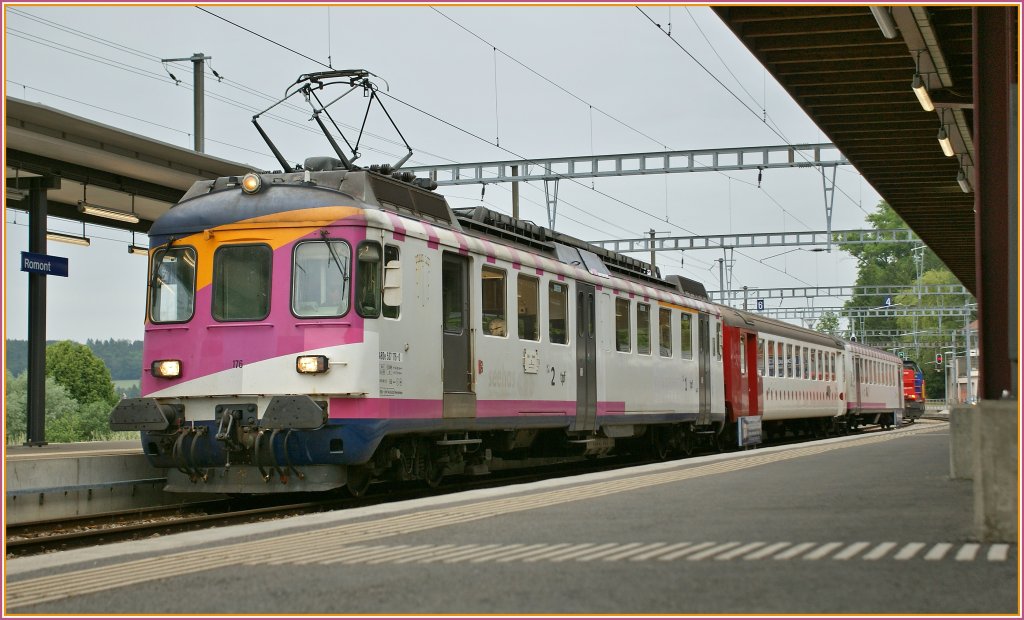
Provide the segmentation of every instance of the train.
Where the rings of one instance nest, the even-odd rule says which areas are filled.
[[[899,426],[904,409],[900,359],[890,353],[711,302],[701,284],[676,275],[662,277],[650,264],[484,207],[452,209],[433,181],[386,164],[359,167],[336,150],[339,157],[313,157],[294,167],[279,156],[283,170],[199,181],[151,226],[141,397],[121,400],[109,415],[112,430],[139,431],[143,450],[152,466],[168,469],[166,491],[196,493],[257,494],[346,490],[359,497],[376,481],[417,480],[434,487],[449,475],[479,475],[505,468],[643,451],[658,458],[688,454],[698,447],[752,446],[791,434],[826,435],[871,424]],[[345,74],[353,85],[366,76]]]
[[[904,414],[908,421],[913,421],[924,415],[926,404],[926,396],[924,374],[917,362],[912,360],[904,360],[902,375],[904,394]]]
[[[711,302],[699,284],[675,275],[662,278],[648,264],[483,207],[454,209],[422,179],[380,168],[342,170],[333,158],[315,158],[292,173],[256,173],[195,183],[181,201],[152,225],[141,397],[122,400],[111,413],[112,429],[140,431],[144,451],[152,465],[169,469],[168,491],[260,494],[346,488],[358,495],[374,480],[421,479],[434,486],[449,473],[486,473],[497,465],[648,448],[659,457],[690,452],[695,445],[748,445],[790,433],[829,434],[868,424],[899,425],[904,409],[901,359],[889,353]]]

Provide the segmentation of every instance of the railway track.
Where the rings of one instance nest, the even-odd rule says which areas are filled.
[[[404,501],[471,490],[521,484],[582,474],[608,471],[654,463],[657,459],[625,455],[536,467],[529,470],[500,470],[479,478],[453,478],[435,488],[428,488],[419,483],[375,483],[364,496],[354,498],[342,492],[311,494],[283,498],[278,496],[219,499],[157,509],[144,509],[10,525],[5,526],[6,558],[13,558],[231,525],[276,519],[307,514]],[[801,443],[814,439],[807,437],[789,437],[769,445]],[[873,427],[857,430],[855,434],[878,431]],[[713,453],[715,449],[694,451],[694,455]]]

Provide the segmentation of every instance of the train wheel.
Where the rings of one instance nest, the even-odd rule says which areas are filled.
[[[436,448],[429,450],[426,465],[425,463],[424,480],[430,488],[437,488],[440,484],[443,478],[447,463],[446,460],[442,460],[442,452]]]
[[[693,451],[694,438],[692,432],[688,429],[684,429],[681,433],[680,444],[680,448],[683,454],[688,457],[692,455]]]
[[[656,459],[663,461],[667,459],[671,451],[669,440],[666,430],[656,427],[651,427],[651,452]]]
[[[348,468],[346,488],[353,497],[363,497],[371,484],[372,476],[368,468],[361,466],[353,466]]]

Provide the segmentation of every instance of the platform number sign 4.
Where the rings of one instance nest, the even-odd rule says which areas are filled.
[[[764,299],[757,299],[756,302],[756,307],[757,311],[763,311],[765,308],[765,303]]]

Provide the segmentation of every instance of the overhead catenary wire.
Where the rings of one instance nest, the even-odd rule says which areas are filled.
[[[727,86],[698,59],[667,31],[663,28],[640,7],[634,7],[661,32],[667,36],[675,45],[703,70],[741,105],[756,117],[761,118],[762,117],[731,89]],[[783,134],[779,128],[772,123],[763,121],[766,127],[775,134],[787,144],[791,143],[789,139]],[[835,187],[856,206],[867,215],[869,213],[853,200],[852,197],[840,188]],[[808,161],[803,153],[797,153],[802,157]]]
[[[275,42],[271,39],[255,32],[238,24],[236,24],[230,20],[224,19],[219,16],[208,11],[204,11],[210,14],[221,19],[226,22],[231,24],[243,30],[268,41],[274,43],[287,50],[297,54],[307,59],[314,60],[310,57],[300,53],[295,50],[279,44]],[[636,211],[643,214],[658,220],[662,222],[662,218],[654,215],[646,211],[608,194],[600,191],[594,190],[598,194],[603,196],[620,204]],[[231,105],[241,107],[244,109],[253,109],[245,104],[226,98],[221,97],[221,101],[222,101]],[[139,74],[156,79],[167,80],[163,75],[148,73],[150,74]],[[476,138],[484,142],[489,143],[489,141],[483,139],[478,136],[476,136],[470,132],[466,132],[467,134],[472,135]],[[679,228],[688,232],[692,233],[694,232],[683,226],[676,224]],[[100,60],[96,57],[83,56],[83,57],[99,62],[103,62]],[[125,70],[132,71],[132,69],[128,67],[125,67]],[[791,277],[796,277],[789,273],[785,274]],[[430,115],[439,120],[443,120],[436,116]],[[455,127],[453,124],[445,122],[450,126]],[[406,105],[410,105],[403,101],[399,101]],[[599,112],[604,113],[603,111],[597,108]],[[303,126],[299,126],[305,129],[308,127]],[[323,63],[316,61],[319,64],[323,65]],[[508,152],[512,153],[506,149],[502,149]],[[745,182],[743,180],[737,179],[741,182]],[[422,113],[424,110],[418,110]],[[780,271],[780,273],[786,273],[781,271]],[[67,51],[66,49],[61,51]],[[656,141],[660,144],[660,141]],[[265,95],[260,94],[264,97]],[[74,53],[73,51],[69,53]],[[323,66],[328,66],[327,64]],[[414,108],[416,106],[411,106]],[[288,120],[284,122],[289,122]],[[621,122],[620,120],[616,122]],[[612,224],[614,226],[618,225]],[[666,221],[668,221],[666,217]]]
[[[593,111],[595,110],[624,127],[648,139],[669,151],[674,150],[670,146],[597,107],[541,73],[504,51],[448,15],[435,8],[431,7],[437,13],[484,44],[503,55],[529,72],[555,87],[588,107],[590,118],[591,151],[593,155]],[[758,183],[756,187],[774,204],[791,217],[810,230],[811,226],[789,211],[769,192]],[[755,187],[755,184],[729,175],[722,171],[715,171],[719,174],[729,179]],[[667,214],[663,221],[670,223]],[[592,178],[590,187],[594,189],[594,182]]]

